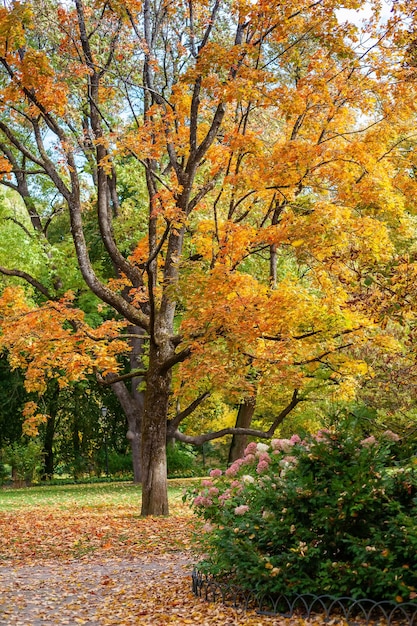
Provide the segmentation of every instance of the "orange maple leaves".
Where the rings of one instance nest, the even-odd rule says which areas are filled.
[[[74,306],[74,295],[68,292],[61,300],[54,302],[50,301],[40,306],[36,306],[29,301],[21,287],[6,287],[0,298],[0,321],[1,325],[0,348],[7,350],[12,368],[22,368],[25,372],[25,386],[28,391],[42,395],[45,391],[49,379],[56,378],[60,387],[64,387],[75,381],[85,379],[88,374],[98,371],[104,376],[118,371],[120,367],[117,356],[127,351],[127,345],[121,333],[126,324],[122,321],[108,320],[96,328],[89,326],[85,320],[85,314]],[[27,431],[33,434],[36,430],[38,424],[45,420],[45,416],[39,412],[36,403],[30,402],[26,405],[24,414],[27,422]]]

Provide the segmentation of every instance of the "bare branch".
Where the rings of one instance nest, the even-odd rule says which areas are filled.
[[[96,375],[97,381],[102,387],[111,386],[118,382],[124,381],[132,379],[136,377],[145,377],[147,374],[147,370],[134,369],[128,373],[120,375],[112,374],[108,374],[103,378],[101,374],[96,371]]]
[[[209,441],[220,438],[227,435],[245,435],[265,439],[269,439],[274,435],[275,431],[289,413],[301,402],[307,400],[303,398],[298,397],[298,390],[294,390],[291,401],[277,416],[268,431],[264,431],[248,428],[225,428],[215,432],[194,436],[187,435],[177,430],[174,435],[177,440],[195,445],[201,445]]]
[[[210,392],[205,392],[199,396],[185,409],[176,414],[176,415],[173,419],[169,421],[167,426],[168,432],[168,436],[175,436],[176,431],[180,423],[187,417],[195,411],[198,406],[207,398],[211,395]]]
[[[32,276],[26,272],[21,270],[15,269],[8,269],[4,267],[0,266],[0,273],[7,276],[12,276],[17,277],[22,279],[32,286],[41,293],[49,300],[53,300],[54,298],[45,286]]]

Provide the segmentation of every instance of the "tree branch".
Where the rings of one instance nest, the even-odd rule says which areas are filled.
[[[277,416],[268,431],[264,431],[248,428],[226,428],[215,432],[194,436],[187,435],[177,430],[173,435],[174,438],[182,442],[194,445],[202,445],[207,442],[228,435],[245,435],[265,439],[269,439],[274,435],[275,431],[285,418],[300,402],[305,401],[305,399],[298,396],[298,390],[294,390],[291,401]]]
[[[159,371],[160,374],[163,374],[167,372],[178,363],[182,362],[188,358],[191,354],[191,348],[186,348],[179,352],[180,353],[175,353],[173,356],[166,360],[160,368]]]
[[[112,374],[107,375],[103,378],[101,374],[97,371],[95,372],[97,381],[102,387],[111,386],[118,382],[129,380],[139,376],[142,377],[146,376],[147,370],[134,369],[128,373],[120,375]]]
[[[181,422],[187,417],[194,412],[195,409],[207,398],[211,395],[210,392],[205,392],[199,396],[185,409],[176,414],[176,415],[173,419],[168,421],[167,429],[168,437],[175,437],[176,430]]]
[[[8,269],[4,267],[0,266],[0,273],[7,276],[12,276],[17,277],[22,279],[31,285],[41,293],[49,300],[53,300],[55,298],[50,293],[46,287],[36,279],[26,272],[21,270],[15,269]]]

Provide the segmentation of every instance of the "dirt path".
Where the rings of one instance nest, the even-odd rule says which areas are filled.
[[[150,562],[136,557],[132,559],[109,558],[102,561],[88,558],[65,562],[51,561],[29,565],[0,566],[0,624],[6,626],[53,626],[87,624],[93,626],[122,625],[150,625],[155,626],[192,624],[196,626],[266,626],[313,625],[318,626],[322,623],[296,619],[268,618],[227,608],[220,604],[209,604],[195,597],[191,591],[191,561],[186,555],[178,554],[158,558]]]
[[[190,587],[190,564],[187,558],[181,556],[167,557],[148,562],[139,559],[123,560],[112,558],[102,561],[80,560],[64,563],[58,562],[0,567],[0,624],[10,626],[31,625],[29,626],[76,624],[101,625],[105,624],[170,623],[175,623],[175,615],[181,620],[181,609],[172,601],[176,596],[176,589]],[[174,582],[176,588],[172,589],[172,597],[167,605],[167,583],[171,588]],[[154,615],[155,610],[160,611],[160,617]],[[151,601],[156,597],[160,602]],[[151,607],[152,615],[147,613]]]

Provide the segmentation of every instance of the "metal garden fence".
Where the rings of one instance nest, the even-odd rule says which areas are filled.
[[[320,615],[325,622],[339,617],[340,621],[352,626],[356,625],[401,626],[417,626],[417,602],[410,602],[396,603],[389,601],[377,601],[366,598],[356,599],[349,597],[335,597],[328,595],[320,595],[308,594],[289,596],[282,594],[272,596],[243,590],[237,585],[222,581],[217,581],[214,577],[201,573],[195,568],[192,575],[192,587],[195,595],[211,602],[220,601],[226,605],[242,610],[255,609],[259,615],[290,617],[296,616],[306,618]]]

